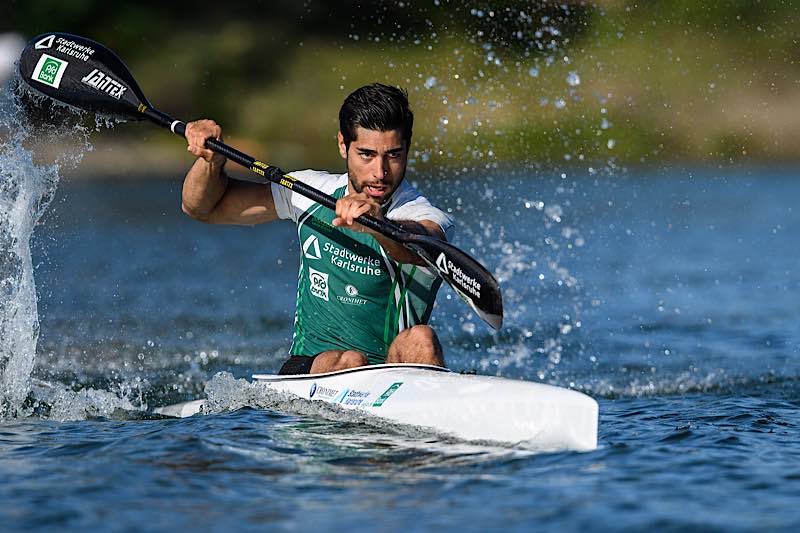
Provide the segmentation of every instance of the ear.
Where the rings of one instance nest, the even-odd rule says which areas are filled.
[[[340,130],[337,134],[338,145],[340,154],[343,159],[347,159],[347,147],[344,141],[343,135],[342,134]]]

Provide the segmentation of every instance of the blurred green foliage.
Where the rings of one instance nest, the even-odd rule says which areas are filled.
[[[66,31],[96,39],[118,52],[131,68],[148,97],[160,108],[179,117],[213,117],[224,125],[228,139],[286,168],[339,166],[335,143],[338,107],[347,92],[366,82],[381,81],[407,87],[417,116],[413,153],[417,167],[473,170],[515,164],[538,166],[649,163],[664,161],[748,161],[754,159],[794,159],[800,151],[800,122],[795,103],[800,96],[797,29],[800,10],[792,1],[586,1],[553,2],[416,0],[359,2],[326,0],[201,3],[182,0],[168,2],[32,1],[6,0],[0,30],[19,32],[27,38],[46,31]],[[128,135],[142,135],[135,126]]]

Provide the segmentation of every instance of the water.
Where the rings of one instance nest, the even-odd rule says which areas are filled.
[[[800,186],[790,169],[722,169],[630,173],[627,177],[535,176],[511,172],[419,185],[460,220],[456,243],[496,269],[506,296],[507,320],[503,330],[494,336],[445,288],[432,321],[441,335],[450,367],[570,386],[593,395],[600,402],[599,450],[589,453],[536,454],[524,450],[477,446],[403,428],[367,426],[306,403],[259,397],[229,377],[212,377],[220,370],[239,378],[278,367],[289,344],[298,249],[290,223],[255,228],[209,227],[186,219],[179,211],[180,180],[64,183],[34,236],[33,254],[39,299],[40,334],[30,394],[19,415],[0,424],[0,462],[3,523],[12,528],[111,529],[195,527],[217,529],[378,528],[383,530],[446,528],[664,529],[794,529],[800,522],[795,503],[800,493],[798,430],[798,273],[793,249],[800,218],[794,205]],[[207,385],[217,407],[215,414],[182,420],[160,420],[140,414],[144,408],[202,396]]]
[[[59,178],[59,171],[76,166],[90,147],[87,140],[87,130],[81,123],[82,118],[75,112],[64,109],[58,124],[35,127],[23,109],[16,83],[10,83],[0,91],[0,231],[0,340],[0,416],[15,416],[28,392],[39,330],[35,285],[29,243],[35,226],[45,212],[54,195]],[[45,147],[57,141],[63,141],[63,152],[47,159]],[[43,98],[33,95],[27,100],[28,110],[32,103],[41,104]],[[53,112],[52,104],[40,107],[42,113]]]

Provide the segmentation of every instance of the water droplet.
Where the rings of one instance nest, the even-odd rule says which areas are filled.
[[[577,72],[573,71],[571,71],[568,75],[566,79],[567,83],[571,86],[576,86],[580,85],[581,81],[579,76]]]
[[[424,85],[427,89],[431,89],[437,85],[437,81],[436,77],[432,76],[431,76],[426,79]]]
[[[539,69],[535,67],[531,67],[528,72],[528,74],[532,77],[538,77],[539,73]]]

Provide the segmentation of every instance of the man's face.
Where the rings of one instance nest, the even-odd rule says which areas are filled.
[[[345,146],[341,131],[338,136],[340,153],[342,157],[346,159],[349,178],[349,192],[363,192],[381,204],[385,203],[403,180],[405,174],[407,161],[407,149],[400,130],[378,131],[356,127],[356,139],[350,143],[349,149]]]

